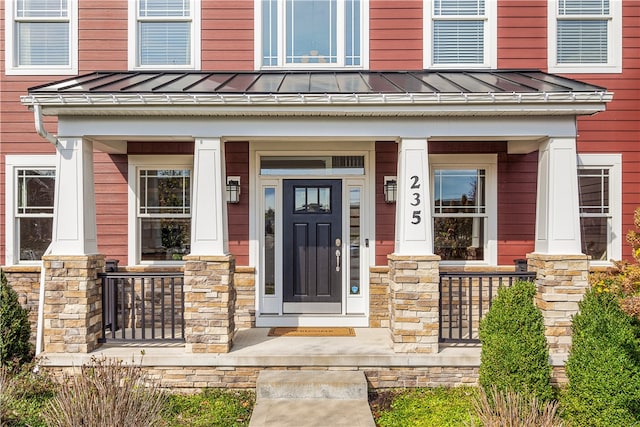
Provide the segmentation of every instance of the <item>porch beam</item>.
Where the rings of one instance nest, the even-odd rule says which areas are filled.
[[[56,255],[90,255],[97,254],[96,208],[95,203],[93,153],[93,146],[92,142],[78,138],[69,138],[59,137],[56,158],[56,175],[53,226],[51,254]]]
[[[543,254],[582,254],[581,245],[578,190],[576,138],[562,138],[550,138],[540,144],[539,152],[535,242],[535,252]]]
[[[399,143],[397,184],[398,188],[396,207],[396,237],[394,254],[399,255],[433,255],[433,240],[432,229],[430,225],[431,212],[430,186],[427,141],[425,138],[419,139],[404,138]]]
[[[226,183],[225,177],[224,146],[220,138],[197,138],[194,145],[194,170],[193,185],[191,241],[191,255],[199,255],[218,256],[228,254],[227,210],[225,193]]]

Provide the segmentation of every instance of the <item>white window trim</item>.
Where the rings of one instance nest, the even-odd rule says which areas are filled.
[[[493,266],[497,265],[498,255],[497,251],[498,247],[497,243],[498,213],[497,203],[498,193],[497,154],[477,154],[461,155],[439,154],[430,154],[429,158],[431,186],[435,185],[434,170],[440,168],[464,168],[485,169],[486,205],[486,240],[484,249],[485,259],[481,261],[469,260],[471,261],[449,260],[443,260],[440,264],[447,265],[457,265],[470,266],[479,265],[484,266],[486,265]],[[430,226],[433,228],[433,211],[435,192],[432,187],[431,192],[432,197],[431,204],[430,218],[431,222]]]
[[[169,156],[165,155],[130,155],[128,158],[128,212],[128,265],[182,265],[184,261],[141,261],[140,256],[141,240],[140,231],[138,226],[139,188],[138,170],[143,169],[190,169],[192,180],[193,178],[193,155],[173,155]],[[191,183],[191,190],[193,193],[193,181]],[[193,221],[193,212],[191,218]]]
[[[69,14],[69,64],[60,66],[48,65],[30,66],[16,66],[15,51],[14,43],[16,39],[15,34],[16,29],[15,10],[15,0],[5,0],[5,75],[74,75],[78,74],[78,0],[68,0]]]
[[[20,261],[18,244],[19,234],[17,228],[16,214],[18,195],[16,189],[17,185],[16,172],[19,169],[38,169],[43,168],[52,169],[56,168],[56,155],[5,155],[5,265],[41,265],[42,261]]]
[[[622,259],[622,245],[623,241],[622,222],[622,154],[597,154],[578,154],[578,168],[600,168],[609,170],[609,203],[611,222],[611,229],[607,244],[607,251],[609,260],[605,261],[597,260],[591,260],[589,264],[597,266],[608,266],[612,265],[611,260],[618,260]]]
[[[334,64],[284,64],[285,40],[283,26],[279,25],[278,31],[279,47],[280,51],[277,66],[263,66],[262,61],[262,0],[254,0],[254,66],[255,70],[266,69],[272,70],[277,69],[346,69],[365,70],[369,68],[369,0],[361,0],[361,65],[359,66],[344,66],[344,51],[338,58],[338,63]],[[338,52],[342,51],[342,47],[344,39],[344,33],[338,35]],[[284,16],[284,4],[281,0],[278,8],[278,12],[281,17]],[[344,22],[338,18],[338,27],[344,27]],[[339,1],[339,8],[343,9],[344,3]],[[282,17],[279,22],[282,23]]]
[[[610,16],[608,30],[608,64],[557,64],[557,36],[558,4],[557,0],[549,0],[548,5],[548,20],[547,27],[548,35],[547,39],[548,43],[548,71],[552,73],[622,73],[622,0],[610,0]]]
[[[486,0],[485,4],[486,14],[486,21],[484,39],[484,63],[480,64],[433,64],[432,60],[433,50],[433,42],[432,38],[433,28],[433,0],[424,0],[423,7],[423,67],[426,69],[459,69],[482,68],[495,69],[497,66],[497,0]],[[473,17],[468,18],[473,19]]]
[[[179,65],[164,65],[142,66],[138,64],[138,23],[137,16],[138,0],[130,0],[128,10],[128,70],[155,70],[159,69],[166,70],[201,70],[201,0],[190,0],[192,29],[191,38],[191,64]]]

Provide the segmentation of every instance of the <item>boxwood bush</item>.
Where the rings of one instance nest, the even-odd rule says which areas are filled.
[[[479,379],[481,385],[486,389],[494,387],[499,391],[512,391],[533,396],[540,400],[545,401],[553,398],[553,390],[550,383],[551,375],[548,347],[545,335],[543,316],[533,302],[536,292],[535,283],[524,281],[516,281],[511,288],[501,288],[485,318],[481,321],[479,331],[482,346]]]
[[[622,311],[615,296],[609,293],[589,290],[580,304],[580,311],[573,319],[573,344],[566,366],[569,383],[563,401],[566,413],[577,426],[623,426],[640,425],[640,345],[638,339],[638,328],[632,317]]]
[[[33,357],[33,350],[30,341],[30,336],[31,330],[28,315],[28,311],[21,306],[18,299],[18,295],[8,282],[3,271],[0,269],[0,365],[5,366],[19,366],[30,361]]]

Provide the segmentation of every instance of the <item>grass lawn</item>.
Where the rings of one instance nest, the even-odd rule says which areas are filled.
[[[376,423],[379,427],[454,427],[470,425],[472,416],[477,426],[479,421],[473,414],[473,399],[477,392],[476,388],[468,387],[458,387],[456,388],[420,388],[375,392],[371,394],[370,402]]]

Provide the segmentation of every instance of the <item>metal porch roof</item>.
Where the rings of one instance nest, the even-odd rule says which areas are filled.
[[[611,100],[612,94],[602,87],[555,75],[532,70],[426,71],[268,71],[253,72],[155,71],[95,72],[31,88],[21,101],[26,105],[40,105],[54,114],[65,112],[72,115],[72,108],[82,107],[84,113],[106,107],[155,106],[219,106],[299,106],[306,105],[325,106],[348,105],[368,106],[411,105],[424,113],[426,108],[463,105],[465,110],[474,111],[470,104],[482,105],[563,104],[562,113],[590,114],[604,109],[604,103]],[[568,109],[566,104],[577,104]]]

